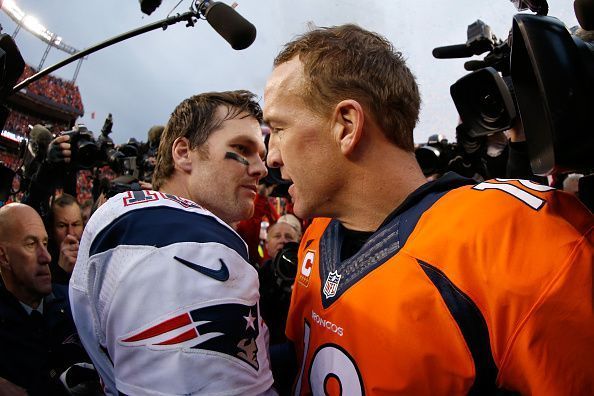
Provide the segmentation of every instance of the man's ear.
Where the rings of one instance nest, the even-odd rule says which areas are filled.
[[[331,122],[332,122],[332,133],[340,147],[341,151],[344,155],[351,155],[356,148],[362,136],[364,121],[364,112],[360,103],[351,99],[341,101],[336,105]]]
[[[172,146],[172,156],[175,167],[187,172],[191,172],[191,167],[192,161],[190,157],[191,150],[190,147],[190,143],[188,139],[184,137],[180,137],[175,139]]]
[[[6,248],[4,245],[0,245],[0,269],[7,269],[11,271],[12,271],[9,261]]]

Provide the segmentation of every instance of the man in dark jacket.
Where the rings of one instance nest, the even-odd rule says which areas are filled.
[[[23,204],[13,203],[0,208],[0,272],[2,279],[0,285],[0,393],[13,391],[17,394],[26,390],[29,395],[52,395],[67,394],[58,377],[74,363],[89,360],[81,346],[73,323],[68,300],[67,287],[59,285],[52,285],[49,267],[51,257],[47,250],[47,234],[41,218],[33,208]]]
[[[50,209],[48,230],[50,241],[49,239],[48,249],[52,257],[50,267],[52,275],[52,282],[67,286],[77,258],[78,252],[79,242],[82,235],[84,224],[80,207],[74,196],[65,193],[53,201]]]

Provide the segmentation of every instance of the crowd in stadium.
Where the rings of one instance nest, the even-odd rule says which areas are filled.
[[[40,118],[27,114],[20,113],[16,111],[11,111],[4,126],[5,130],[16,133],[22,136],[28,136],[29,131],[31,126],[39,124],[45,124],[52,133],[58,133],[61,131],[68,130],[69,126],[66,122],[57,122],[50,125]]]
[[[39,80],[27,86],[27,92],[44,97],[58,104],[64,105],[75,109],[82,114],[84,110],[80,93],[78,88],[74,83],[52,75],[48,75],[43,77]],[[37,70],[28,65],[25,65],[25,69],[21,78],[23,80],[37,73]]]

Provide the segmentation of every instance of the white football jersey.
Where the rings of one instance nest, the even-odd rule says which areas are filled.
[[[155,191],[131,191],[119,194],[107,201],[92,217],[84,230],[74,271],[70,283],[70,297],[73,315],[80,337],[104,383],[107,394],[152,395],[196,394],[221,395],[254,395],[273,392],[268,353],[268,331],[259,312],[258,274],[248,262],[247,246],[234,230],[210,212],[191,201]]]

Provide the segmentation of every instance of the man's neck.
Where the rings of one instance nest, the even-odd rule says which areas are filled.
[[[178,197],[192,200],[187,189],[183,183],[179,183],[177,180],[172,178],[163,183],[159,189],[161,193],[174,195]]]
[[[37,309],[41,303],[44,297],[37,295],[33,295],[25,291],[18,291],[16,290],[12,291],[8,290],[17,298],[17,300],[33,309]]]
[[[361,182],[348,184],[346,189],[340,195],[337,213],[333,217],[337,219],[348,229],[358,231],[375,231],[392,211],[400,205],[411,193],[424,184],[426,180],[412,156],[409,158],[405,158],[401,160],[395,159],[385,163],[380,163],[371,171],[364,171],[349,177],[353,177]]]

